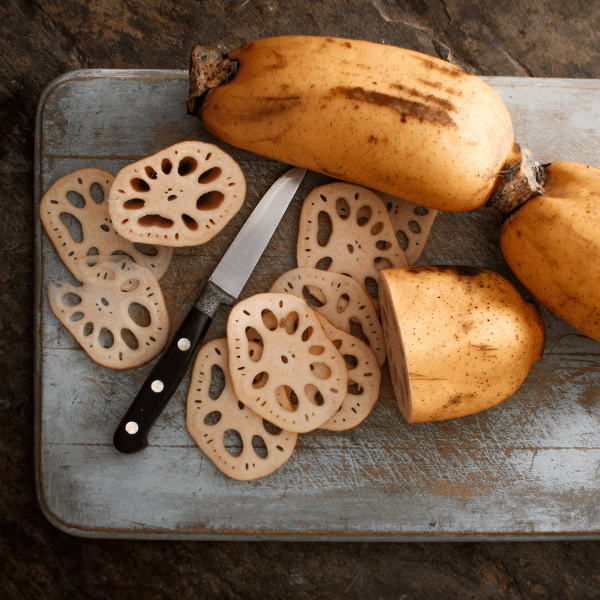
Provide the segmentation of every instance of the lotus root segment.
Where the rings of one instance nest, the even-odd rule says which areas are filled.
[[[545,338],[544,323],[535,304],[526,301],[509,281],[487,269],[468,267],[420,266],[382,271],[380,280],[382,318],[386,339],[391,381],[401,411],[408,423],[437,421],[469,415],[489,408],[511,397],[526,378],[533,364],[542,357]]]
[[[225,474],[237,480],[246,481],[257,479],[272,474],[290,458],[296,445],[297,433],[285,431],[269,422],[245,406],[235,395],[229,371],[227,339],[221,338],[207,343],[200,350],[194,364],[187,400],[186,424],[188,431],[199,447],[214,464]]]
[[[215,145],[194,141],[189,141],[173,145],[155,154],[125,167],[117,174],[109,196],[110,215],[117,231],[124,237],[136,242],[161,244],[175,247],[200,245],[205,243],[222,230],[239,210],[245,200],[246,186],[244,174],[235,160]]]
[[[271,286],[270,292],[287,293],[303,298],[317,311],[336,327],[365,341],[376,357],[378,366],[382,366],[386,359],[384,334],[375,309],[370,297],[362,286],[352,278],[342,274],[310,268],[298,268],[283,273]]]
[[[314,311],[304,300],[290,295],[266,293],[253,296],[237,304],[230,313],[227,324],[230,372],[235,392],[241,401],[259,415],[282,429],[299,433],[313,430],[321,426],[337,412],[346,394],[348,376],[344,359],[324,333]],[[262,349],[257,353],[253,351],[256,344]],[[250,341],[249,336],[256,340],[258,334],[260,342]]]
[[[297,249],[297,267],[322,268],[333,272],[346,274],[362,284],[377,303],[379,271],[385,268],[408,266],[405,254],[398,242],[385,206],[378,195],[364,187],[341,182],[335,182],[314,189],[305,199],[301,211]]]
[[[582,164],[558,160],[546,166],[547,181],[544,195],[533,197],[509,216],[502,226],[500,240],[503,254],[510,268],[530,292],[549,309],[566,322],[594,340],[600,342],[600,257],[598,249],[600,242],[600,169]]]
[[[169,317],[160,286],[152,272],[126,258],[114,257],[98,257],[98,262],[87,269],[87,279],[82,286],[75,286],[66,281],[50,283],[48,287],[49,300],[52,311],[94,361],[105,367],[122,370],[141,366],[156,357],[166,345],[169,331]]]
[[[406,256],[409,266],[414,265],[419,259],[424,249],[434,221],[438,211],[402,199],[385,193],[381,198],[385,205],[398,241]]]
[[[109,214],[108,201],[109,192],[114,179],[113,175],[101,169],[87,168],[72,172],[56,181],[41,198],[39,210],[40,218],[45,230],[63,262],[78,281],[83,282],[86,278],[84,259],[90,255],[127,255],[137,263],[152,270],[159,280],[165,272],[171,261],[173,249],[159,245],[134,243],[118,234],[114,227]]]
[[[338,411],[331,419],[321,426],[321,429],[340,431],[353,428],[360,424],[371,412],[379,397],[381,378],[381,373],[374,355],[365,343],[331,324],[321,315],[317,313],[317,317],[325,333],[345,359],[348,372],[348,384],[347,393]]]

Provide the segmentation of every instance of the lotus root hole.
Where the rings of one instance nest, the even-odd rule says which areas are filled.
[[[75,191],[68,191],[66,195],[67,199],[71,204],[75,208],[81,209],[85,207],[86,203],[83,195]]]
[[[319,389],[313,384],[306,384],[304,388],[305,395],[314,405],[318,406],[322,406],[324,403],[324,399]]]
[[[362,386],[355,382],[351,383],[349,383],[347,389],[347,393],[353,395],[361,395],[365,392]]]
[[[338,339],[339,340],[334,340],[332,343],[337,350],[341,349],[342,341]]]
[[[223,201],[225,197],[224,194],[218,191],[209,191],[199,197],[196,203],[196,208],[199,210],[207,211],[216,209]]]
[[[350,302],[350,298],[348,294],[344,293],[345,294],[340,295],[338,299],[337,308],[337,313],[341,313],[345,312],[345,311],[349,305]]]
[[[146,215],[137,220],[139,226],[146,227],[156,227],[166,229],[170,228],[175,224],[172,220],[161,216],[157,214],[150,215]]]
[[[259,458],[263,459],[267,458],[268,454],[268,450],[265,442],[263,438],[258,435],[254,435],[251,442],[253,450]]]
[[[139,327],[148,327],[151,323],[152,319],[149,310],[143,305],[137,302],[131,302],[128,307],[128,314],[132,321]]]
[[[155,170],[150,166],[146,166],[145,168],[145,172],[148,178],[152,180],[156,180],[158,176]]]
[[[199,227],[198,222],[193,219],[193,218],[186,214],[182,214],[181,216],[182,220],[186,227],[192,231],[196,231]]]
[[[356,368],[358,364],[358,361],[355,355],[344,354],[343,357],[346,363],[347,370],[352,370]]]
[[[178,167],[178,174],[181,176],[186,176],[192,174],[196,169],[198,164],[195,158],[190,157],[185,157],[180,160]]]
[[[72,322],[76,322],[84,318],[84,313],[80,311],[76,311],[78,312],[74,312],[70,317],[70,321]]]
[[[385,251],[389,250],[392,246],[393,245],[389,242],[385,240],[378,240],[376,244],[376,248],[380,250]]]
[[[92,322],[87,322],[84,326],[84,327],[82,332],[85,337],[87,337],[92,334],[94,330],[94,326]]]
[[[218,179],[223,171],[218,167],[214,167],[209,169],[201,174],[198,179],[198,183],[203,184],[208,184],[212,183]]]
[[[312,307],[317,308],[324,306],[326,303],[326,298],[323,292],[318,288],[314,286],[309,286],[305,285],[302,289],[302,293],[303,297]]]
[[[323,257],[315,264],[315,268],[318,269],[327,271],[330,267],[333,261],[332,257],[331,257],[325,256],[327,257]]]
[[[219,411],[212,411],[206,415],[204,419],[204,423],[209,426],[211,426],[215,425],[220,421],[222,417],[222,413]]]
[[[130,184],[134,191],[141,193],[144,193],[150,191],[150,186],[144,179],[138,178],[134,178],[130,180]]]
[[[367,205],[363,205],[358,209],[356,216],[357,225],[361,227],[366,225],[370,220],[372,216],[372,211],[371,207]]]
[[[241,455],[243,451],[243,442],[239,432],[233,429],[229,429],[224,432],[223,439],[223,443],[225,448],[233,457],[237,457]]]
[[[261,389],[267,384],[269,377],[268,373],[263,371],[263,372],[258,373],[254,378],[252,382],[252,387],[255,389]]]
[[[295,333],[299,327],[300,317],[296,311],[291,311],[286,317],[284,321],[284,326],[287,333],[291,335]]]
[[[282,385],[277,387],[275,393],[277,401],[281,408],[289,412],[295,412],[299,406],[298,398],[294,390],[289,386]]]
[[[127,346],[132,350],[137,350],[139,347],[139,342],[136,336],[131,330],[127,328],[123,328],[120,333],[122,339]]]
[[[100,344],[103,348],[107,349],[111,348],[114,344],[114,337],[112,332],[108,328],[102,327],[99,333],[98,340]]]
[[[405,251],[408,247],[409,243],[409,239],[407,235],[403,230],[398,230],[400,231],[396,232],[396,237],[401,249]]]
[[[79,305],[82,301],[82,297],[72,292],[68,292],[62,296],[62,302],[67,306],[73,307]]]
[[[257,362],[261,359],[262,355],[262,351],[263,347],[260,345],[256,344],[256,346],[249,347],[248,349],[248,353],[249,357],[253,362]]]
[[[417,206],[413,209],[413,213],[418,216],[425,216],[429,214],[429,210],[425,207],[421,206]]]
[[[280,435],[282,431],[283,430],[279,427],[270,422],[265,419],[263,419],[263,426],[266,432],[271,435],[274,436]]]
[[[263,309],[261,313],[261,318],[264,325],[269,331],[274,331],[277,329],[278,325],[277,317],[275,315],[271,310],[267,309]]]
[[[83,229],[81,223],[75,216],[71,214],[66,212],[62,212],[59,217],[61,221],[66,228],[73,242],[78,243],[83,243]]]
[[[354,246],[351,244],[347,244],[347,249],[350,254],[352,254],[354,251]]]
[[[333,230],[331,217],[329,213],[325,211],[320,211],[318,214],[318,221],[317,242],[320,247],[325,247],[329,241]]]
[[[350,213],[350,206],[345,198],[341,197],[336,200],[336,211],[340,219],[345,220],[349,219]]]
[[[161,169],[163,173],[168,175],[171,171],[173,166],[170,160],[166,158],[162,160],[161,165]]]
[[[418,222],[414,220],[410,220],[408,224],[409,228],[413,233],[417,234],[421,233],[421,228]]]
[[[95,182],[90,185],[89,194],[93,201],[98,205],[102,204],[104,200],[105,196],[103,187],[99,183]]]
[[[370,346],[370,342],[363,330],[361,323],[360,323],[352,319],[350,321],[350,334],[356,337],[365,343]]]
[[[282,354],[281,359],[284,364],[286,364],[290,361],[288,359],[284,354],[283,356]]]
[[[309,325],[303,332],[301,338],[303,342],[305,342],[309,340],[312,335],[313,331],[313,327]]]
[[[225,377],[223,369],[217,365],[213,365],[211,369],[211,380],[208,391],[209,397],[213,400],[217,400],[220,396],[225,386]]]
[[[327,364],[319,362],[309,364],[310,368],[314,376],[321,380],[325,380],[330,378],[332,373],[330,368]]]
[[[158,249],[155,245],[149,244],[145,244],[137,242],[134,242],[134,247],[137,251],[145,256],[150,257],[154,257],[158,255]]]
[[[322,354],[325,350],[324,346],[318,345],[311,345],[309,349],[309,353],[312,355],[318,356]]]
[[[385,257],[376,257],[374,260],[375,268],[379,271],[386,269],[390,269],[394,266],[393,265],[389,259]]]
[[[253,327],[248,326],[245,330],[246,336],[249,341],[255,342],[260,345],[264,345],[263,339],[259,332]]]

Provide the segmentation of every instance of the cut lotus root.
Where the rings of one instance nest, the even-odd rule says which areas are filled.
[[[376,357],[378,366],[382,366],[386,359],[384,335],[374,307],[368,294],[358,282],[345,275],[323,270],[307,268],[297,268],[284,273],[271,286],[270,292],[287,293],[303,298],[317,311],[336,327],[354,335],[366,343]]]
[[[66,281],[50,283],[48,287],[49,300],[52,311],[94,361],[105,367],[122,370],[141,366],[156,357],[166,345],[169,331],[169,317],[160,286],[152,272],[126,258],[114,257],[98,257],[95,265],[89,266],[86,272],[88,278],[82,286],[75,286]]]
[[[334,182],[314,189],[305,199],[302,207],[297,245],[297,267],[317,268],[348,275],[363,285],[377,303],[379,271],[383,269],[408,266],[407,259],[397,239],[385,206],[378,195],[365,187],[343,182]]]
[[[348,376],[344,359],[324,333],[315,313],[305,300],[285,294],[267,294],[253,296],[237,304],[230,313],[227,324],[230,372],[236,395],[245,405],[270,422],[287,431],[306,432],[320,427],[337,412],[346,394]]]
[[[118,173],[112,186],[109,198],[110,214],[115,227],[122,236],[133,241],[179,247],[204,244],[221,231],[239,210],[245,200],[246,184],[244,174],[235,160],[217,146],[197,141],[189,141],[173,145],[155,154],[125,167]]]
[[[406,256],[409,266],[414,265],[422,254],[438,211],[421,206],[388,194],[382,194],[382,200],[388,212],[397,239]]]
[[[379,397],[381,378],[381,372],[377,364],[376,358],[367,345],[362,341],[329,323],[322,315],[316,314],[325,333],[345,359],[348,372],[348,384],[347,393],[338,411],[331,419],[321,426],[321,429],[340,431],[350,429],[360,424],[371,412]]]
[[[223,474],[238,480],[247,481],[271,475],[290,458],[296,445],[297,433],[285,431],[269,422],[245,406],[235,395],[229,371],[227,339],[221,338],[205,344],[200,350],[194,364],[187,400],[186,422],[188,431],[199,447]],[[251,342],[250,347],[257,345]]]
[[[85,257],[92,255],[127,255],[137,263],[152,270],[157,279],[161,278],[169,266],[174,249],[161,246],[135,243],[118,235],[110,219],[108,204],[108,196],[114,177],[109,172],[99,169],[87,168],[75,171],[59,179],[49,188],[40,201],[39,214],[45,230],[63,262],[78,281],[85,281]]]

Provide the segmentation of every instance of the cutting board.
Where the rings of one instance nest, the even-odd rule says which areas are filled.
[[[223,476],[197,447],[184,426],[188,375],[149,435],[149,447],[136,455],[120,455],[112,445],[113,431],[154,364],[127,371],[110,370],[94,364],[50,311],[45,288],[51,281],[72,279],[36,218],[40,197],[56,179],[78,168],[98,167],[116,174],[121,167],[179,141],[195,139],[216,143],[239,161],[249,184],[245,206],[220,234],[205,246],[178,249],[161,283],[171,318],[171,334],[180,323],[204,282],[263,193],[289,166],[234,148],[209,136],[198,119],[186,115],[187,75],[184,71],[83,71],[71,72],[54,81],[42,95],[37,116],[35,170],[36,268],[35,471],[39,503],[48,519],[59,529],[78,536],[113,538],[300,540],[444,540],[598,538],[600,528],[600,347],[542,308],[548,336],[544,355],[512,398],[483,413],[446,422],[412,425],[404,423],[392,393],[387,366],[383,370],[381,395],[371,415],[360,426],[347,432],[318,431],[300,435],[292,458],[273,475],[253,482],[239,482]],[[517,138],[541,162],[564,159],[600,166],[600,82],[592,80],[486,78],[510,108]],[[511,274],[498,249],[500,217],[487,209],[465,214],[439,213],[419,264],[456,264],[489,267],[514,282],[525,296],[529,296]],[[302,200],[312,188],[332,180],[309,172],[241,297],[265,291],[281,273],[296,266],[294,249]],[[228,309],[221,308],[207,339],[224,336]]]

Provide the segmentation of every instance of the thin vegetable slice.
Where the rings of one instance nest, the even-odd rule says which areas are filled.
[[[194,364],[187,400],[186,424],[188,431],[199,447],[214,464],[226,475],[240,481],[254,480],[272,474],[290,458],[296,445],[297,433],[285,431],[269,422],[244,405],[235,394],[229,371],[229,357],[227,339],[221,338],[207,343],[200,350]],[[251,349],[258,344],[250,343]]]

